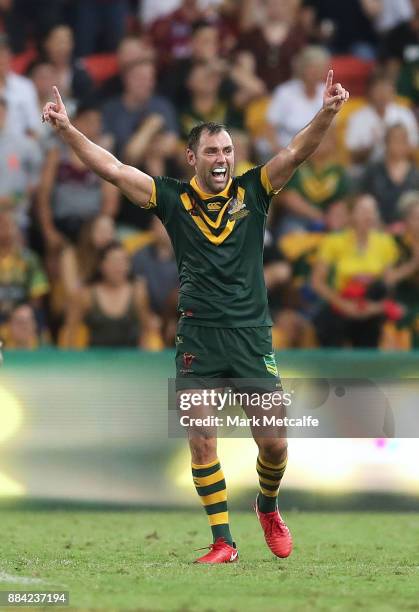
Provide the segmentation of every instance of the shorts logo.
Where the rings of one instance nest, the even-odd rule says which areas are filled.
[[[179,335],[176,335],[175,343],[176,345],[181,344],[184,342],[183,336]]]
[[[190,369],[192,365],[193,360],[196,358],[193,354],[185,352],[183,355],[183,364],[185,369],[190,371]]]
[[[274,376],[277,377],[279,376],[277,367],[274,353],[271,353],[264,356],[264,361],[267,371]]]
[[[185,310],[181,309],[180,312],[181,317],[192,317],[194,316],[194,312],[190,310]]]

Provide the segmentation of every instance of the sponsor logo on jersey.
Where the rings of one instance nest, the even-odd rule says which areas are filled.
[[[221,208],[222,207],[220,203],[214,202],[212,203],[208,203],[207,206],[208,211],[219,211]]]

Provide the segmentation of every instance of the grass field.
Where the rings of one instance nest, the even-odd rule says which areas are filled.
[[[365,610],[377,612],[419,610],[419,514],[339,513],[287,513],[286,519],[294,535],[295,551],[288,560],[274,559],[266,547],[257,520],[251,513],[233,513],[233,533],[238,543],[241,558],[238,564],[210,567],[192,565],[191,561],[198,555],[193,550],[209,543],[205,518],[199,510],[195,512],[127,512],[15,510],[0,510],[0,589],[69,590],[71,608],[111,610],[183,611],[205,611],[346,611]]]

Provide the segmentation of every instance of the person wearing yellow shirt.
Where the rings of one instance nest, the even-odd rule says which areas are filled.
[[[379,229],[380,221],[376,200],[368,195],[359,195],[354,203],[349,227],[343,231],[332,234],[324,239],[319,249],[312,277],[312,286],[325,303],[320,309],[314,321],[321,346],[333,346],[376,347],[379,343],[381,328],[385,318],[387,289],[383,281],[386,272],[393,267],[399,257],[396,243],[390,235]]]

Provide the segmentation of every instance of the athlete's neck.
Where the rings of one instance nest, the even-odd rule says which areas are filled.
[[[206,184],[205,186],[196,174],[190,182],[192,187],[198,192],[199,196],[203,199],[208,199],[217,196],[227,196],[229,190],[231,185],[232,179],[230,178],[224,189],[220,191],[212,191]]]
[[[193,178],[195,178],[196,184],[202,192],[207,194],[210,195],[218,195],[219,192],[215,192],[211,190],[209,186],[202,182],[200,178],[197,175]]]

